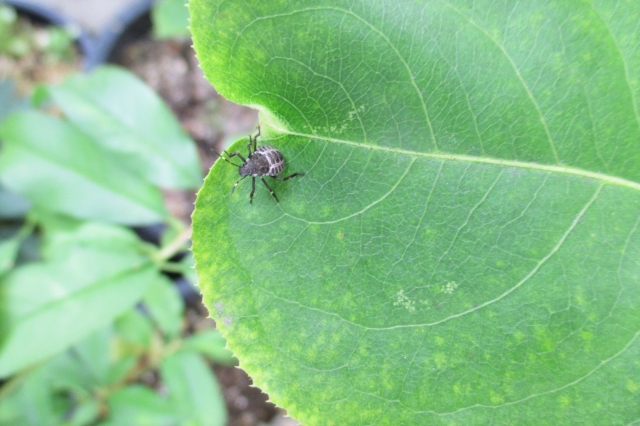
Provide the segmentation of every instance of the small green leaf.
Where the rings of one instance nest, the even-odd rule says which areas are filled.
[[[112,361],[111,347],[113,336],[112,326],[107,328],[94,332],[76,344],[69,350],[73,352],[74,357],[82,367],[85,375],[90,377],[100,384],[106,383],[109,373]]]
[[[14,266],[15,262],[18,252],[20,244],[20,239],[16,238],[0,241],[0,276],[7,272]]]
[[[162,378],[169,391],[169,397],[180,411],[189,424],[199,425],[220,426],[226,424],[226,407],[213,372],[198,354],[190,352],[178,352],[164,359],[161,366],[161,372]]]
[[[161,397],[151,389],[138,385],[132,385],[121,389],[110,395],[108,403],[109,407],[109,423],[116,425],[165,426],[174,426],[180,424],[181,418],[179,411],[165,399]]]
[[[116,330],[119,335],[124,341],[146,348],[150,346],[153,335],[153,327],[148,318],[140,312],[134,309],[128,311],[117,319],[115,323]],[[153,283],[148,286],[148,289],[152,287]]]
[[[78,218],[93,219],[130,224],[143,224],[161,221],[168,214],[158,189],[142,181],[120,167],[119,162],[106,155],[91,139],[70,124],[34,111],[12,114],[0,125],[0,136],[4,142],[0,157],[0,179],[6,187],[26,197],[38,208],[67,214]]]
[[[43,384],[59,391],[73,392],[75,398],[86,398],[91,396],[94,389],[107,384],[105,378],[111,359],[111,353],[109,349],[110,337],[113,332],[109,329],[103,329],[91,334],[64,351],[52,357],[42,364],[42,368],[46,369],[46,380]]]
[[[199,193],[193,218],[193,250],[206,306],[254,382],[304,425],[631,424],[640,419],[640,25],[640,1],[503,0],[393,1],[332,0],[267,2],[258,0],[190,0],[194,46],[206,76],[223,96],[261,111],[262,136],[258,143],[276,146],[288,161],[283,175],[304,171],[306,176],[283,182],[265,178],[281,199],[278,204],[259,181],[253,204],[248,201],[251,184],[248,178],[230,195],[239,170],[222,161],[216,162]],[[229,148],[246,156],[246,138]]]
[[[167,188],[196,188],[201,185],[202,179],[196,147],[159,96],[134,75],[122,69],[114,67],[100,67],[88,75],[78,74],[69,78],[61,85],[48,87],[48,91],[53,101],[62,109],[69,120],[82,131],[89,135],[115,158],[120,166],[156,185]]]
[[[184,0],[160,0],[154,4],[151,15],[152,19],[154,35],[159,38],[189,37],[190,33],[188,29],[188,24],[189,14]]]
[[[90,400],[84,401],[74,407],[71,413],[70,417],[71,417],[68,421],[69,426],[82,426],[91,425],[95,423],[98,418],[100,414],[100,406],[97,400],[92,399]]]
[[[6,397],[0,398],[0,425],[41,426],[59,426],[62,422],[63,416],[71,407],[71,403],[57,395],[48,384],[48,376],[50,372],[48,366],[43,366],[28,374]]]
[[[142,252],[145,245],[131,229],[122,226],[95,222],[69,220],[65,217],[49,215],[39,217],[39,221],[44,231],[44,238],[42,246],[42,254],[45,259],[50,260],[65,259],[74,248],[80,246],[113,251],[121,250],[131,252]]]
[[[198,352],[217,364],[224,365],[238,365],[238,361],[233,355],[231,351],[226,348],[227,342],[217,329],[208,329],[189,336],[184,342],[181,350]]]
[[[161,276],[158,280],[151,285],[144,296],[143,301],[151,316],[160,329],[168,338],[172,339],[178,337],[182,328],[184,305],[182,298],[173,284],[168,278]]]
[[[141,299],[149,284],[157,279],[158,271],[149,261],[133,252],[97,250],[90,247],[76,247],[70,253],[68,258],[63,261],[29,264],[16,269],[4,277],[0,285],[4,297],[7,335],[0,350],[0,377],[4,377],[29,365],[44,359],[61,351],[98,329],[102,328]]]
[[[195,260],[193,256],[193,253],[189,250],[181,260],[180,264],[182,268],[182,274],[193,286],[198,287],[198,277],[197,272],[195,268]]]
[[[120,353],[117,358],[111,366],[107,378],[106,382],[109,384],[116,383],[124,381],[127,377],[134,369],[139,361],[137,356],[132,354],[126,353]]]

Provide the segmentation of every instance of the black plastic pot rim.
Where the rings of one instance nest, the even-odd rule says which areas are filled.
[[[91,50],[91,54],[87,56],[85,64],[85,69],[90,70],[108,61],[118,42],[121,36],[126,30],[130,26],[141,17],[149,12],[154,3],[154,0],[137,0],[119,13],[110,22],[98,37],[96,38]]]

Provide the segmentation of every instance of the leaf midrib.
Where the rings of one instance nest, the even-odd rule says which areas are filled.
[[[352,11],[336,7],[312,7],[264,16],[256,17],[238,32],[230,50],[233,51],[238,41],[247,28],[257,22],[262,20],[285,16],[289,16],[299,13],[320,10],[331,10],[341,12],[349,15],[366,25],[385,40],[408,72],[412,85],[420,99],[436,153],[425,155],[433,158],[446,159],[455,159],[460,161],[479,162],[522,168],[533,169],[570,174],[594,179],[617,185],[628,187],[640,191],[640,184],[629,180],[573,168],[560,166],[548,166],[539,164],[486,158],[480,160],[476,157],[458,155],[442,154],[439,149],[425,102],[422,93],[415,83],[415,77],[411,68],[396,47],[386,35],[372,24]],[[513,69],[516,77],[521,84],[535,108],[549,142],[550,147],[556,161],[560,163],[559,157],[549,129],[540,106],[534,96],[513,59],[502,45],[492,38],[489,33],[461,11],[445,1],[437,0],[442,5],[448,8],[465,20],[479,31],[498,48]],[[637,106],[635,94],[631,87],[629,78],[628,65],[614,35],[595,7],[590,3],[593,9],[601,19],[619,53],[632,99],[632,103],[636,119],[640,126],[640,117]],[[326,138],[283,131],[285,133],[336,142],[345,142],[353,145],[357,143],[330,138]],[[423,153],[391,149],[386,150],[393,152],[419,156]],[[359,144],[359,146],[370,148],[383,148]],[[261,106],[256,106],[259,110]]]
[[[363,149],[369,149],[416,157],[430,158],[444,160],[484,164],[525,169],[565,174],[597,180],[605,183],[629,188],[635,190],[640,191],[640,183],[625,179],[577,168],[564,166],[550,165],[520,161],[499,159],[490,157],[482,157],[454,154],[426,152],[421,152],[377,145],[370,145],[359,142],[335,138],[319,135],[301,133],[274,126],[270,123],[271,127],[279,133],[293,136],[306,138],[312,140],[318,140],[347,145]]]
[[[88,284],[66,294],[65,297],[53,299],[45,303],[33,311],[19,317],[19,321],[23,323],[36,317],[42,315],[46,312],[49,312],[67,303],[72,302],[79,298],[91,293],[100,291],[113,282],[126,278],[130,275],[145,272],[150,269],[151,261],[145,261],[141,264],[137,265],[132,265],[124,269],[107,276],[98,279]]]
[[[147,201],[128,193],[119,191],[120,186],[114,187],[105,185],[105,181],[97,180],[95,176],[91,176],[74,167],[71,167],[63,161],[54,156],[46,155],[47,153],[28,144],[20,144],[19,147],[44,160],[80,177],[93,184],[127,200],[136,204],[140,205],[149,210],[154,214],[160,214],[155,211],[154,206],[147,203]]]

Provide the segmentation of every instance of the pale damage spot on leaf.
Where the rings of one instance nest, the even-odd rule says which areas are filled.
[[[215,316],[219,318],[221,318],[223,324],[227,326],[231,324],[233,320],[233,316],[224,315],[224,307],[223,303],[218,301],[219,302],[214,302],[213,307],[215,311],[216,315]]]
[[[442,292],[446,294],[452,294],[454,291],[458,286],[458,285],[456,282],[452,281],[450,281],[442,287]]]
[[[216,316],[222,316],[224,312],[224,307],[223,303],[218,301],[213,303],[213,307],[216,314]]]
[[[396,306],[400,306],[404,308],[408,311],[410,312],[414,312],[415,310],[415,301],[410,300],[406,295],[405,295],[403,290],[401,290],[395,295],[396,299],[396,300],[393,305]]]

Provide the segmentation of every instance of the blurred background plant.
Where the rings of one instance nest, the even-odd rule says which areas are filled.
[[[16,58],[21,58],[35,52],[43,54],[48,61],[52,62],[72,59],[76,53],[73,45],[75,38],[67,29],[57,27],[37,26],[28,20],[19,18],[16,10],[6,5],[0,5],[0,53]]]
[[[189,15],[188,10],[185,6],[183,1],[173,0],[159,0],[152,9],[151,17],[153,22],[153,32],[156,38],[189,38],[190,34],[188,27],[188,23]]]
[[[73,33],[61,28],[35,24],[4,4],[0,7],[0,292],[0,425],[81,425],[106,424],[193,425],[255,424],[272,416],[276,409],[269,403],[268,414],[228,418],[229,407],[265,410],[266,396],[254,388],[259,405],[241,395],[251,382],[235,373],[237,363],[200,302],[193,262],[189,252],[190,210],[196,189],[201,185],[202,173],[212,163],[211,139],[221,144],[255,124],[255,113],[228,109],[199,73],[194,101],[172,102],[176,87],[150,87],[129,71],[113,66],[102,66],[87,74],[78,73],[81,61]],[[187,12],[182,0],[162,0],[152,9],[154,35],[165,40],[162,51],[180,51],[191,68],[196,68],[186,29]],[[241,120],[219,132],[209,130],[235,113]],[[221,391],[213,366],[224,383],[229,378],[247,382]],[[143,77],[154,64],[136,70]],[[135,63],[149,63],[147,55]],[[154,91],[160,92],[170,107]]]
[[[59,82],[65,75],[80,69],[80,56],[75,44],[78,34],[74,32],[73,28],[64,28],[50,25],[32,20],[18,14],[15,9],[5,4],[0,4],[0,78],[11,78],[15,83],[20,93],[24,95],[30,93],[37,82]]]

